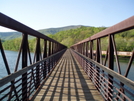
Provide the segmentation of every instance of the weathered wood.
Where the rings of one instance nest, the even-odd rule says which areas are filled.
[[[104,101],[104,100],[96,88],[93,83],[92,84],[88,77],[84,72],[84,71],[77,62],[72,56],[69,51],[68,49],[61,59],[50,76],[49,77],[40,87],[37,92],[31,100],[38,101],[74,101],[78,100],[81,101]]]

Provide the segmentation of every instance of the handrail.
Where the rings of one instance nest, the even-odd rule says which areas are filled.
[[[115,100],[116,101],[121,101],[119,100],[123,101],[125,100],[129,101],[133,101],[134,99],[134,81],[131,80],[118,73],[103,65],[91,59],[76,51],[72,49],[71,50],[71,51],[73,55],[77,60],[82,67],[84,71],[95,86],[106,101],[111,101]]]
[[[1,79],[0,80],[0,87],[8,83],[9,82],[10,82],[19,76],[20,76],[25,73],[29,70],[32,69],[32,68],[37,66],[47,60],[61,53],[67,49],[64,49],[48,57],[43,59],[43,60],[37,62],[27,67],[25,67],[22,69],[16,72],[9,75],[8,76]]]
[[[4,60],[5,68],[7,72],[8,77],[7,75],[5,78],[0,79],[0,88],[1,86],[0,94],[2,93],[4,94],[0,95],[0,100],[15,100],[21,101],[19,100],[25,101],[31,98],[33,94],[38,88],[43,81],[45,79],[48,77],[49,73],[51,73],[55,66],[58,62],[61,57],[65,51],[67,47],[64,45],[56,41],[37,31],[5,15],[1,13],[0,14],[0,26],[1,26],[12,29],[17,31],[22,32],[22,38],[19,49],[18,56],[15,58],[17,59],[14,67],[14,71],[11,71],[11,68],[9,64],[8,63],[7,58],[4,52],[4,50],[0,39],[0,54],[2,54],[2,59]],[[28,37],[30,37],[28,35],[34,36],[36,39],[36,44],[34,49],[32,50],[30,49]],[[34,57],[31,56],[31,51],[34,51]],[[20,63],[21,60],[21,65]],[[21,71],[20,69],[21,67]]]
[[[53,39],[50,38],[45,35],[44,35],[37,31],[19,22],[1,13],[0,14],[0,24],[1,26],[9,28],[23,33],[25,34],[26,33],[33,36],[41,38],[46,39],[59,44],[61,45],[63,45]]]
[[[93,40],[107,36],[111,34],[115,34],[121,32],[131,29],[133,29],[134,27],[134,16],[131,17],[121,22],[106,29],[102,31],[97,33],[98,34],[95,34],[92,36],[77,43],[72,46],[74,46],[88,41]]]
[[[92,62],[93,63],[97,66],[99,67],[106,72],[112,76],[113,76],[129,87],[134,90],[134,81],[133,81],[129,79],[114,71],[99,63],[81,54],[74,50],[71,51],[73,51],[79,55],[83,58],[87,60],[88,61]]]
[[[89,78],[93,80],[94,83],[95,81],[95,86],[99,89],[101,88],[101,84],[102,82],[106,84],[104,86],[104,90],[103,88],[105,94],[102,96],[107,100],[113,100],[114,95],[113,94],[114,89],[118,89],[116,97],[117,101],[121,96],[120,96],[121,94],[124,98],[128,98],[127,94],[126,96],[124,90],[128,91],[128,89],[125,89],[125,85],[129,86],[130,89],[131,87],[134,91],[134,83],[133,81],[128,79],[128,74],[130,74],[130,70],[132,67],[132,63],[134,59],[134,47],[133,47],[130,58],[125,70],[122,73],[122,70],[119,59],[118,55],[118,51],[116,47],[116,37],[113,36],[118,33],[129,30],[134,29],[134,16],[131,17],[117,24],[102,31],[98,33],[71,46],[71,49],[76,52],[84,55],[84,57],[80,56],[76,55],[77,59],[81,65],[85,70],[88,76],[89,74],[89,67],[91,70],[91,75],[92,73],[94,74],[90,77]],[[114,84],[118,83],[113,79],[120,79],[119,82],[119,87],[116,88],[117,87],[114,88]],[[105,51],[106,51],[105,58],[104,57],[102,54],[102,50]],[[107,40],[107,42],[102,44],[101,41],[104,41]],[[106,71],[106,75],[102,73],[105,71]],[[102,78],[106,80],[108,80],[103,82]],[[116,67],[117,71],[118,72],[114,72]],[[105,87],[107,84],[108,86],[108,88]],[[134,96],[134,95],[133,93],[129,95],[131,95]],[[102,68],[106,66],[108,67],[106,68]],[[85,57],[88,57],[89,59],[86,58]],[[94,75],[96,76],[98,77],[94,77]],[[133,101],[134,99],[134,97],[133,96]],[[116,64],[113,63],[115,62]],[[103,69],[102,71],[100,70]],[[90,63],[91,61],[91,65]],[[94,67],[95,65],[95,69]],[[95,75],[94,73],[95,71]],[[131,75],[133,75],[132,73]],[[130,79],[132,79],[131,77]],[[120,100],[122,100],[121,98]],[[95,70],[92,70],[93,69]]]

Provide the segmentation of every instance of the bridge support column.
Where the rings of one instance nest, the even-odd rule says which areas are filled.
[[[44,49],[43,58],[46,58],[47,56],[47,40],[44,40]],[[46,66],[46,62],[45,60],[44,65],[43,77],[46,78],[47,73],[46,72],[46,68],[47,70]]]
[[[96,54],[96,60],[99,64],[100,62],[100,39],[97,39],[97,43]],[[96,65],[97,71],[97,72],[96,82],[97,80],[96,84],[99,91],[100,88],[100,84],[101,82],[99,76],[100,78],[100,68],[97,66]]]
[[[51,54],[54,54],[54,43],[52,41],[52,49]],[[52,69],[54,65],[54,58],[52,58]]]
[[[49,41],[49,47],[48,56],[52,55],[51,54],[51,41]],[[51,64],[50,65],[51,61],[50,59],[49,59],[48,72],[49,73],[50,72]]]
[[[109,52],[108,52],[109,54],[108,54],[108,66],[111,70],[114,70],[114,47],[113,47],[113,43],[112,43],[112,35],[109,35],[109,49],[108,49]],[[110,75],[108,75],[109,76],[109,78],[111,78],[111,79],[109,79],[108,86],[110,87],[108,88],[108,97],[112,98],[112,96],[111,96],[113,92],[112,92],[112,89],[113,89],[112,85],[111,84],[113,84],[113,81],[111,79],[113,79],[113,76]],[[109,98],[108,100],[110,100]],[[110,83],[112,83],[110,84]]]
[[[28,67],[27,66],[27,57],[28,43],[28,35],[27,34],[23,34],[23,38],[22,43],[23,43],[22,48],[22,68]],[[27,92],[27,73],[24,73],[22,76],[22,101],[27,101],[28,100],[27,97],[28,99]]]
[[[40,38],[37,38],[36,49],[35,56],[36,54],[36,62],[40,60],[40,51],[41,53],[40,46]],[[37,89],[40,83],[39,70],[39,66],[36,66],[36,81],[35,88]]]
[[[92,51],[93,45],[93,40],[91,40],[90,43],[90,53],[89,58],[93,59],[93,55]]]
[[[90,51],[89,58],[92,59],[93,59],[93,40],[91,40],[90,43]],[[90,80],[93,81],[92,78],[94,77],[90,76],[93,74],[93,68],[92,70],[93,66],[92,68],[92,62],[89,62],[90,66],[90,70],[89,68],[90,74],[89,73],[90,77]]]

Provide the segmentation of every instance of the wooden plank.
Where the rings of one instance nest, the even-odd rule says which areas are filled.
[[[37,92],[31,100],[38,101],[76,101],[80,100],[85,101],[104,101],[104,100],[98,91],[95,87],[93,83],[89,80],[88,76],[86,75],[85,74],[82,68],[77,62],[71,55],[69,50],[67,50],[60,61],[57,65],[54,70],[50,76],[40,87]]]

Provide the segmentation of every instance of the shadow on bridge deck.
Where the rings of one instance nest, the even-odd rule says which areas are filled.
[[[77,62],[72,55],[69,50],[67,50],[55,68],[51,74],[48,78],[40,87],[36,93],[32,100],[37,101],[71,101],[85,101],[83,100],[90,101],[102,101],[104,100],[93,84],[91,82],[88,77],[84,72],[80,65]]]

